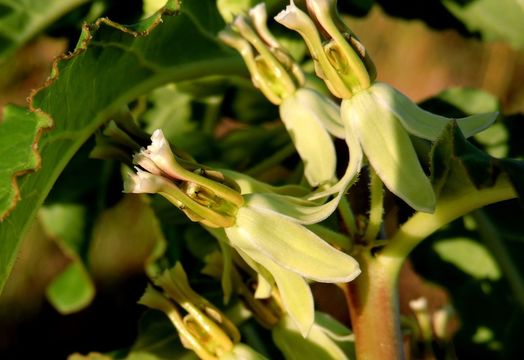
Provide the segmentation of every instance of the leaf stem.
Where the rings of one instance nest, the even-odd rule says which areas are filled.
[[[387,260],[388,266],[390,270],[398,274],[401,266],[409,254],[419,243],[444,225],[467,214],[472,211],[494,203],[510,199],[516,198],[517,195],[512,185],[506,176],[501,175],[496,184],[492,187],[477,190],[472,186],[467,187],[460,193],[454,193],[440,198],[437,202],[434,213],[426,213],[418,212],[400,227],[396,234],[391,238],[389,242],[376,256]]]

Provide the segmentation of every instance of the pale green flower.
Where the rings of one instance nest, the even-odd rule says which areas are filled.
[[[221,311],[191,288],[186,274],[180,263],[177,263],[174,268],[165,271],[159,276],[153,279],[154,284],[164,291],[160,292],[150,285],[146,288],[145,292],[139,301],[139,303],[165,313],[175,327],[179,335],[182,345],[186,348],[195,352],[203,360],[263,359],[265,358],[246,345],[240,343],[240,333],[236,327]]]
[[[324,80],[334,95],[342,98],[341,113],[341,126],[346,127],[346,141],[350,150],[350,161],[346,174],[335,187],[317,195],[322,196],[341,190],[355,181],[364,155],[387,188],[417,211],[433,212],[436,202],[436,197],[431,183],[420,163],[410,138],[410,134],[431,141],[437,140],[447,123],[453,120],[424,111],[397,90],[383,83],[374,83],[375,72],[374,67],[364,47],[355,37],[338,16],[336,9],[336,0],[307,0],[308,10],[314,21],[291,1],[290,5],[276,17],[277,21],[287,27],[300,33],[313,57],[317,74]],[[486,128],[495,120],[497,113],[473,115],[456,121],[466,137]]]
[[[246,204],[238,210],[235,225],[221,230],[210,230],[217,238],[233,247],[246,262],[250,266],[261,275],[259,286],[264,286],[265,290],[257,289],[258,297],[268,297],[273,283],[278,288],[284,307],[305,337],[314,321],[314,305],[307,279],[330,283],[349,282],[360,274],[359,264],[352,257],[334,248],[300,223],[312,223],[309,213],[302,217],[294,210],[287,214],[283,211],[286,207],[294,208],[294,203],[285,206],[285,198],[270,194],[251,194],[245,196]],[[270,206],[274,201],[278,201],[279,212]]]
[[[374,83],[371,87],[356,94],[352,98],[343,100],[341,110],[343,119],[358,140],[369,162],[383,182],[391,191],[416,210],[428,212],[432,212],[435,206],[436,200],[433,188],[420,163],[410,138],[409,134],[432,141],[436,141],[449,121],[453,120],[423,110],[394,88],[384,83]],[[467,138],[489,126],[497,117],[497,113],[490,113],[471,116],[457,120],[457,124]]]
[[[334,211],[343,192],[339,191],[336,197],[325,203],[308,200],[306,196],[298,197],[292,196],[304,192],[294,185],[277,189],[235,172],[223,170],[217,171],[177,158],[161,132],[157,129],[151,138],[152,144],[135,156],[135,162],[138,166],[136,174],[129,174],[124,186],[126,192],[141,193],[158,193],[178,207],[193,221],[197,221],[210,228],[212,233],[237,251],[252,268],[260,274],[258,296],[268,296],[274,284],[279,289],[284,306],[305,336],[313,322],[314,313],[313,300],[307,280],[334,283],[351,281],[361,272],[355,259],[330,245],[304,225],[317,223],[325,219]],[[251,192],[257,189],[262,192]],[[194,168],[194,172],[187,169]]]
[[[231,26],[219,34],[220,39],[240,53],[250,71],[253,83],[270,101],[279,106],[281,118],[288,131],[297,151],[304,163],[304,174],[309,183],[315,187],[330,184],[335,181],[336,159],[335,149],[328,129],[339,135],[344,130],[340,128],[340,114],[338,105],[328,98],[319,94],[315,90],[303,87],[305,80],[304,76],[299,66],[271,34],[266,25],[267,17],[264,2],[249,10],[249,17],[240,15],[235,18]]]

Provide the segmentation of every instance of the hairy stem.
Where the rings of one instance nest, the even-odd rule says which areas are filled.
[[[372,244],[375,240],[380,231],[380,228],[382,224],[382,218],[384,210],[383,204],[384,194],[383,186],[382,182],[374,169],[370,165],[370,185],[369,185],[371,196],[370,200],[370,204],[369,219],[364,238],[367,244]]]
[[[444,225],[474,210],[490,204],[518,197],[508,178],[501,177],[493,187],[479,190],[469,186],[460,192],[441,197],[438,201],[434,213],[417,213],[402,225],[386,246],[380,251],[372,255],[368,250],[364,251],[356,257],[362,269],[362,274],[345,287],[356,344],[356,352],[358,360],[403,359],[403,351],[401,330],[399,321],[398,292],[397,287],[398,277],[402,264],[412,250],[423,240]]]
[[[395,360],[404,358],[401,331],[399,317],[399,311],[397,289],[397,276],[388,271],[388,267],[379,259],[373,257],[368,252],[357,257],[363,273],[353,281],[347,284],[346,292],[355,339],[357,360]]]

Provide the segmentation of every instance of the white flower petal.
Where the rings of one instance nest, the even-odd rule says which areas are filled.
[[[312,294],[309,286],[305,280],[298,274],[292,271],[286,269],[277,264],[267,257],[259,252],[248,251],[246,254],[269,271],[273,277],[277,286],[285,308],[288,313],[304,337],[307,335],[314,321],[314,303]]]
[[[408,134],[399,121],[394,113],[383,107],[377,105],[377,101],[372,91],[361,91],[352,98],[347,100],[343,100],[341,110],[344,121],[349,124],[353,132],[358,139],[370,163],[388,189],[415,209],[421,211],[430,212],[434,210],[436,200],[432,185],[422,169]]]
[[[358,263],[350,256],[334,248],[305,227],[273,214],[262,213],[245,206],[239,209],[235,226],[224,229],[232,246],[242,250],[253,258],[253,253],[263,254],[279,265],[310,279],[322,282],[347,282],[352,280],[361,272]]]
[[[433,141],[437,140],[448,123],[451,119],[426,111],[419,107],[403,94],[394,88],[384,83],[375,83],[370,89],[377,101],[376,104],[394,113],[407,131],[412,134],[418,137]],[[495,112],[491,113],[477,114],[463,118],[457,119],[457,124],[466,138],[475,134],[490,126],[496,120],[498,113]]]
[[[320,313],[316,312],[315,321],[307,338],[300,336],[298,329],[291,319],[287,317],[282,318],[278,325],[272,329],[272,333],[273,339],[278,348],[282,351],[286,359],[317,360],[349,360],[348,356],[339,346],[336,341],[326,334],[323,327],[318,324],[316,319]],[[353,344],[345,338],[343,346],[346,348],[351,347]]]
[[[262,213],[270,214],[281,217],[300,224],[314,224],[323,221],[333,213],[337,208],[340,197],[337,197],[324,204],[319,204],[315,202],[301,198],[279,194],[267,193],[254,193],[243,196],[247,205],[252,208]]]
[[[335,178],[336,162],[336,154],[332,139],[324,126],[317,113],[313,112],[309,106],[302,102],[302,98],[296,94],[285,98],[279,107],[281,118],[304,164],[304,170],[305,176],[309,183],[314,187],[328,183]]]
[[[298,102],[309,109],[318,119],[328,131],[330,133],[334,136],[341,139],[345,138],[345,132],[343,123],[340,114],[340,106],[328,97],[323,95],[312,89],[308,88],[301,88],[296,92],[295,96]]]

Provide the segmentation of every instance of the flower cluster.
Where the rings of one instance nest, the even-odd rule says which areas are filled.
[[[382,184],[416,211],[433,212],[438,196],[412,142],[412,137],[436,142],[448,123],[455,120],[466,137],[483,129],[493,122],[497,114],[482,114],[460,119],[449,119],[424,111],[393,87],[376,81],[375,68],[363,45],[338,16],[335,0],[306,0],[307,9],[301,9],[293,2],[275,18],[279,23],[301,34],[312,57],[315,71],[335,98],[340,98],[340,106],[330,97],[308,87],[300,66],[278,42],[266,26],[267,15],[263,4],[257,5],[246,15],[237,15],[219,37],[223,42],[236,49],[244,59],[254,85],[273,103],[279,107],[281,118],[304,164],[304,176],[315,191],[296,185],[275,187],[234,171],[213,169],[199,164],[189,156],[173,149],[159,129],[152,134],[150,146],[137,150],[133,158],[136,172],[129,173],[124,185],[125,192],[162,195],[194,222],[198,222],[218,240],[222,251],[219,269],[209,263],[206,271],[220,275],[226,302],[235,291],[241,296],[256,318],[276,334],[276,342],[286,338],[296,341],[295,333],[320,344],[336,358],[345,358],[317,321],[309,281],[339,283],[350,282],[361,273],[357,261],[345,252],[325,241],[311,225],[317,225],[334,212],[348,189],[357,179],[362,167],[369,166],[374,190],[382,193]],[[182,269],[178,266],[153,281],[165,294],[150,287],[140,302],[166,312],[179,331],[183,344],[205,359],[242,357],[238,333],[222,314],[192,291]],[[335,173],[337,158],[332,137],[344,139],[349,150],[349,160],[343,176],[338,181]],[[256,278],[254,291],[243,285],[241,275],[234,269],[241,265]],[[176,302],[189,313],[190,319],[182,322],[172,301]],[[368,234],[371,242],[378,235],[382,212],[377,225]],[[294,348],[280,343],[283,352],[293,358]]]
[[[202,167],[188,159],[184,160],[176,156],[160,130],[156,130],[151,138],[152,144],[135,155],[136,173],[129,174],[124,186],[124,191],[132,193],[158,193],[182,210],[191,220],[200,222],[224,243],[231,247],[254,269],[263,276],[259,285],[269,290],[275,286],[279,289],[284,306],[304,335],[308,333],[314,318],[313,298],[306,279],[334,283],[352,281],[360,272],[358,264],[352,257],[336,249],[303,225],[319,222],[329,216],[334,209],[333,202],[321,204],[281,193],[281,191],[271,192],[271,188],[247,176],[229,171],[218,171]],[[283,192],[296,193],[297,188],[285,188]],[[270,292],[259,290],[259,296],[268,297]],[[263,192],[250,192],[257,189]]]

